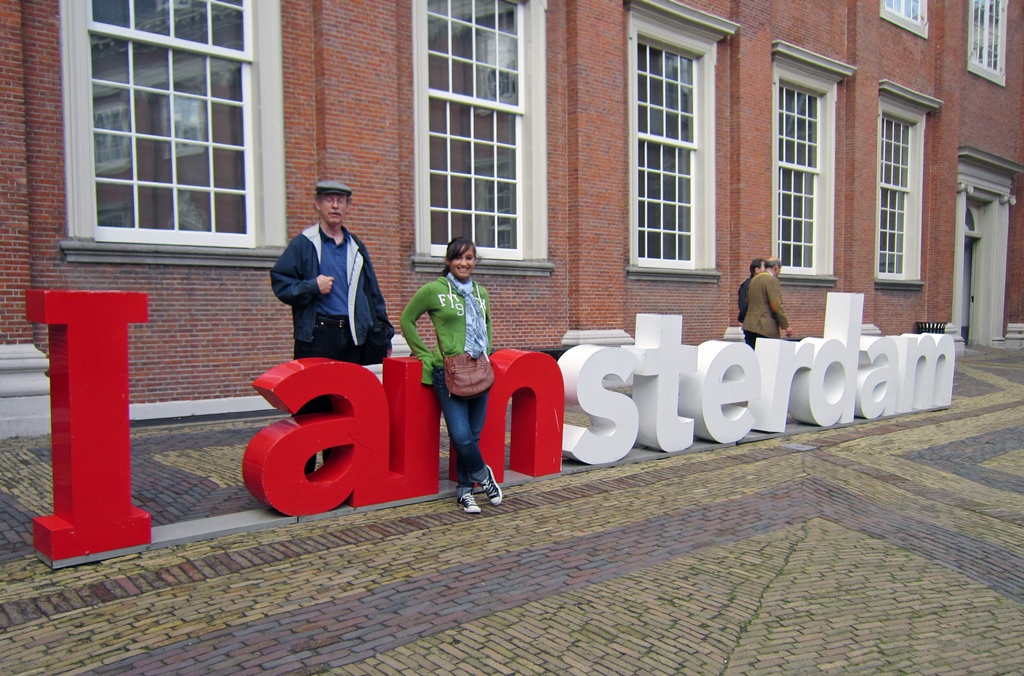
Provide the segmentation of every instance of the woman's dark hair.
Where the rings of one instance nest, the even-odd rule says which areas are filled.
[[[448,243],[445,258],[446,263],[443,274],[446,275],[450,272],[450,267],[449,262],[460,257],[470,249],[476,254],[476,248],[474,242],[468,238],[463,236],[459,236],[454,238]],[[479,255],[475,256],[479,259]]]

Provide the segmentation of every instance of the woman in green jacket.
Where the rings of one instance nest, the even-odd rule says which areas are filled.
[[[479,446],[479,439],[485,420],[488,396],[486,392],[476,397],[467,398],[451,395],[447,389],[443,367],[444,357],[467,353],[476,358],[489,353],[491,342],[491,313],[487,290],[470,279],[477,260],[474,242],[464,237],[455,237],[447,246],[444,275],[419,289],[402,312],[400,322],[403,334],[412,352],[423,364],[423,383],[432,386],[440,402],[449,435],[456,452],[458,481],[456,497],[464,512],[476,514],[481,511],[473,496],[474,484],[479,484],[493,506],[502,502],[502,493],[489,466],[484,463]],[[428,349],[416,330],[417,321],[425,313],[429,314],[436,336],[436,347],[432,350]]]

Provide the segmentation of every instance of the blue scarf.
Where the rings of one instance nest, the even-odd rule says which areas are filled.
[[[448,280],[464,299],[466,324],[465,351],[475,359],[486,352],[487,344],[486,322],[481,306],[476,297],[472,294],[473,284],[471,279],[465,283],[459,282],[450,272],[446,275]]]

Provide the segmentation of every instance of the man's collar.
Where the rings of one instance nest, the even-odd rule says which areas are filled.
[[[334,237],[325,232],[322,224],[318,224],[318,231],[320,235],[322,241],[328,241],[335,242]],[[342,242],[343,244],[349,240],[350,236],[346,228],[342,225],[342,233],[343,237]]]

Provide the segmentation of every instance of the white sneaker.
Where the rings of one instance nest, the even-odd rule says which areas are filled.
[[[502,492],[500,487],[495,480],[493,472],[489,466],[485,465],[488,476],[484,481],[480,482],[481,489],[486,493],[491,504],[495,506],[500,505],[502,501]]]
[[[472,493],[467,493],[458,499],[458,502],[461,506],[464,512],[472,514],[478,514],[482,512],[479,506],[478,506]]]

